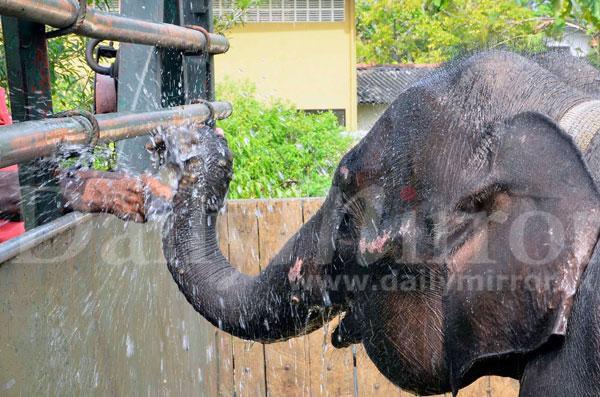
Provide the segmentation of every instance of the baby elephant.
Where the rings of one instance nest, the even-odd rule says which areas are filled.
[[[423,395],[457,391],[483,375],[511,376],[521,381],[520,396],[600,396],[600,250],[596,248],[600,226],[600,194],[596,185],[600,170],[600,101],[595,98],[595,68],[581,66],[592,76],[584,80],[563,70],[560,58],[532,60],[509,52],[485,52],[454,63],[401,93],[364,139],[345,156],[337,168],[329,194],[319,212],[298,231],[262,272],[253,278],[237,271],[220,252],[215,235],[217,210],[224,202],[232,171],[232,157],[224,137],[207,128],[187,132],[190,143],[166,142],[167,150],[180,170],[180,181],[173,200],[173,209],[163,229],[164,253],[175,281],[192,306],[214,325],[238,337],[269,343],[308,333],[342,312],[346,314],[331,339],[336,347],[360,342],[382,373],[401,388]]]

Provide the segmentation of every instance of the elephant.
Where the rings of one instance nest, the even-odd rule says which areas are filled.
[[[558,51],[552,51],[535,54],[531,58],[539,65],[556,75],[564,82],[571,86],[576,88],[585,93],[600,99],[600,73],[595,67],[577,57]]]
[[[255,277],[238,272],[219,251],[216,238],[216,216],[224,203],[232,173],[233,156],[224,137],[206,126],[179,131],[177,140],[165,135],[166,155],[178,171],[178,183],[163,230],[163,250],[171,276],[193,308],[219,329],[241,338],[269,343],[306,334],[344,313],[331,341],[337,348],[360,342],[378,369],[401,389],[422,395],[450,392],[454,394],[483,375],[508,376],[520,380],[520,396],[600,396],[600,289],[600,249],[596,249],[600,227],[599,156],[600,102],[584,81],[561,71],[561,65],[505,51],[486,51],[454,61],[400,94],[365,137],[342,158],[334,174],[331,188],[320,210],[291,238],[269,264]]]

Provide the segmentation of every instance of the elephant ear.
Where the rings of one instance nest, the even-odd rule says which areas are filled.
[[[485,221],[473,227],[464,244],[452,252],[446,263],[447,289],[443,299],[445,356],[454,392],[486,373],[518,377],[518,369],[510,368],[511,359],[532,351],[547,342],[552,335],[564,336],[575,294],[598,237],[600,198],[597,188],[573,140],[553,121],[542,114],[526,112],[510,118],[497,127],[491,135],[484,176],[462,198],[462,203],[476,203],[457,205],[457,211],[485,212]]]

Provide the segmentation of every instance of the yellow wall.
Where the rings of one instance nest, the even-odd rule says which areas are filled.
[[[356,72],[355,49],[354,0],[346,0],[345,21],[332,23],[319,22],[307,23],[248,23],[235,29],[227,34],[231,46],[228,52],[214,57],[216,80],[221,81],[228,75],[234,78],[248,78],[256,83],[259,94],[267,98],[271,96],[289,99],[301,109],[345,109],[348,129],[355,130],[357,125],[356,108]]]

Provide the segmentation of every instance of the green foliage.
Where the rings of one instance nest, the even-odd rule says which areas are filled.
[[[93,107],[93,71],[85,64],[85,48],[88,39],[74,35],[69,35],[47,40],[49,66],[52,89],[53,108],[55,112],[71,109],[83,109],[91,111]],[[3,37],[0,37],[0,82],[0,86],[8,90],[8,85],[6,71],[6,66],[4,62],[4,48]],[[88,0],[88,4],[101,9],[108,9],[111,0]]]
[[[79,36],[68,36],[54,39],[48,40],[48,54],[54,111],[58,112],[70,109],[81,109],[93,111],[93,86],[94,78],[93,71],[89,68],[85,62],[85,50],[87,39]]]
[[[600,47],[599,43],[600,37],[600,0],[537,0],[539,9],[548,9],[548,14],[554,16],[548,20],[550,28],[547,32],[550,35],[557,38],[564,34],[565,27],[568,25],[586,33],[590,37],[591,51],[587,58],[593,64],[597,67],[600,66]]]
[[[542,7],[550,5],[554,16],[558,19],[562,19],[563,21],[568,18],[579,21],[584,25],[593,25],[598,30],[600,30],[600,2],[597,0],[536,0],[538,4]]]
[[[218,122],[219,126],[224,129],[230,147],[235,154],[234,167],[235,173],[229,189],[229,198],[289,197],[322,196],[326,194],[331,183],[331,177],[339,160],[352,144],[353,139],[343,134],[336,117],[333,113],[310,114],[299,111],[291,104],[280,100],[262,102],[257,99],[256,88],[251,82],[228,80],[217,86],[217,99],[231,101],[234,111],[230,118]]]
[[[502,46],[520,50],[540,50],[543,45],[543,33],[537,30],[536,11],[518,4],[513,0],[426,0],[408,0],[404,1],[388,0],[356,0],[358,34],[357,53],[359,62],[392,63],[432,63],[445,61],[453,55],[483,48],[491,43],[497,47]]]
[[[92,110],[93,98],[92,88],[93,76],[91,72],[85,69],[83,56],[85,49],[85,38],[70,36],[48,40],[48,53],[52,92],[53,105],[55,112],[71,109],[81,109]],[[0,86],[8,90],[8,84],[6,66],[4,60],[5,50],[2,37],[0,37],[0,71]]]
[[[438,12],[445,8],[449,3],[449,1],[447,0],[426,0],[423,5],[425,11],[426,11],[433,14]]]

